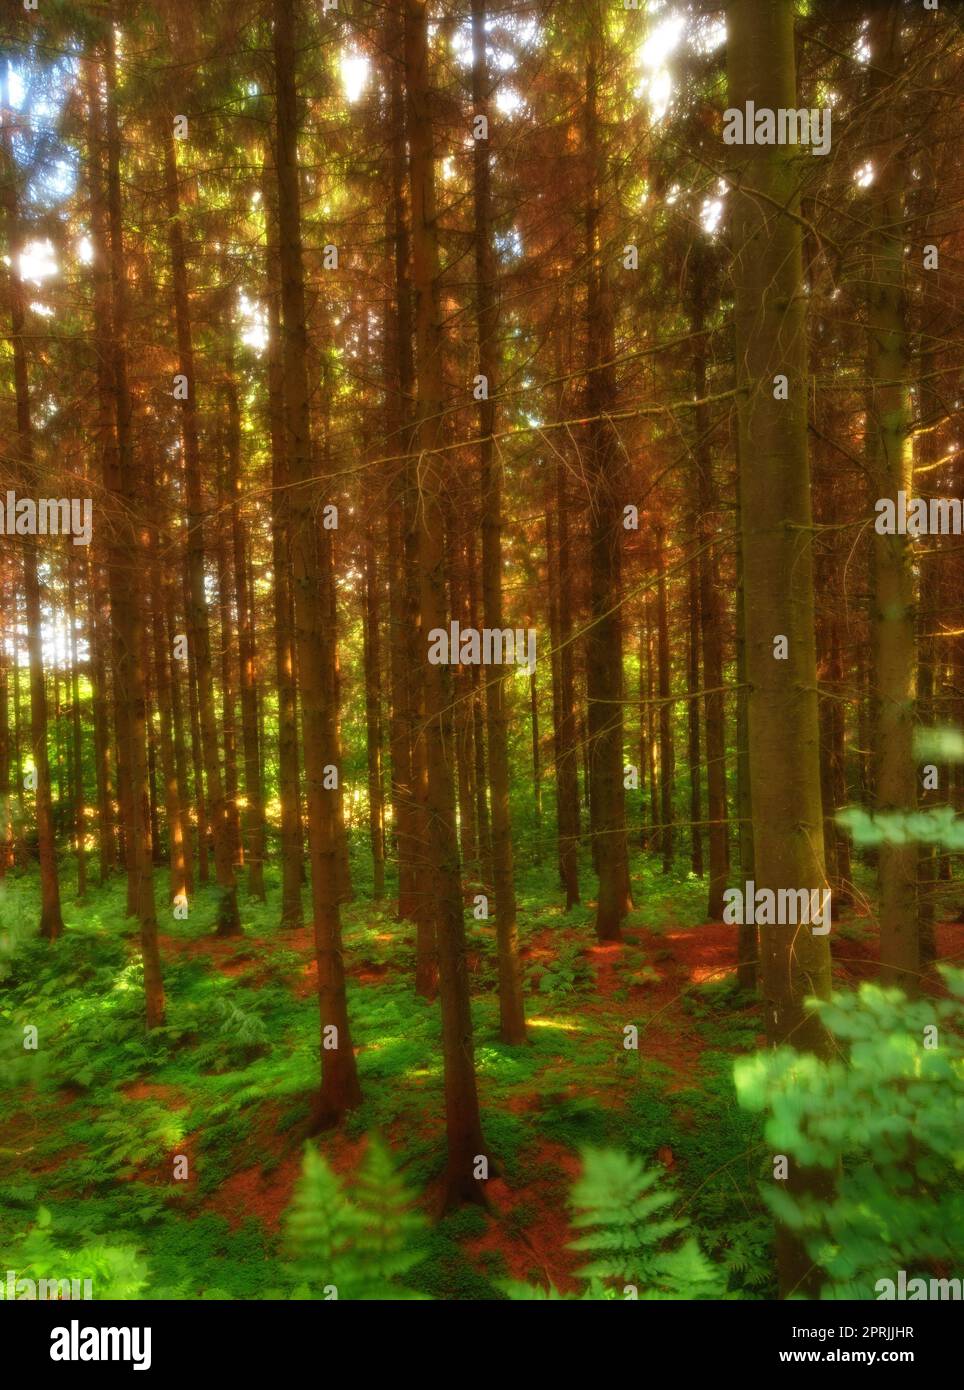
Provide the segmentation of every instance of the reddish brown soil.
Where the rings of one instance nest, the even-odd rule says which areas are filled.
[[[567,1215],[566,1194],[570,1185],[579,1175],[580,1165],[578,1157],[560,1145],[543,1141],[535,1154],[540,1180],[520,1189],[511,1189],[501,1177],[491,1177],[486,1190],[491,1208],[488,1230],[464,1243],[465,1250],[477,1263],[486,1251],[500,1251],[512,1279],[555,1286],[560,1292],[575,1292],[580,1287],[572,1272],[586,1259],[581,1253],[568,1248],[572,1233]],[[513,1213],[519,1213],[519,1220],[513,1220]]]

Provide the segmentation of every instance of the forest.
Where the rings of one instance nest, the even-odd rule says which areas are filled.
[[[964,175],[964,10],[945,0],[4,0],[0,45],[0,1298],[120,1300],[651,1300],[687,1302],[961,1299],[964,1273]]]

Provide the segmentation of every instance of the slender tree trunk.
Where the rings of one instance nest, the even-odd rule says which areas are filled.
[[[110,739],[108,729],[108,699],[103,630],[104,614],[100,566],[88,560],[87,571],[88,626],[90,649],[89,675],[91,686],[93,737],[98,815],[98,881],[102,887],[116,867],[117,856],[115,833]]]
[[[649,593],[645,604],[647,733],[648,759],[648,778],[650,790],[649,818],[650,822],[649,849],[654,853],[661,842],[659,801],[660,797],[659,788],[661,777],[658,761],[659,750],[657,736],[658,715],[656,698],[657,678],[654,671],[654,626],[653,614],[655,603],[653,595]]]
[[[116,66],[113,28],[109,27],[105,41],[107,184],[107,217],[110,234],[110,267],[116,444],[114,494],[119,516],[126,514],[130,537],[124,547],[118,541],[117,566],[122,607],[116,616],[123,663],[115,675],[115,695],[128,707],[131,842],[128,846],[129,883],[133,879],[136,913],[139,919],[148,1030],[164,1023],[164,994],[158,945],[150,819],[150,801],[147,738],[148,711],[144,657],[144,630],[140,607],[135,601],[133,577],[148,571],[149,561],[145,548],[147,530],[143,515],[145,502],[137,476],[133,447],[133,412],[127,372],[127,337],[126,268],[123,239],[119,132],[116,93]]]
[[[268,346],[267,353],[267,381],[268,413],[272,466],[271,523],[276,685],[278,694],[278,746],[282,887],[281,928],[295,931],[304,925],[301,891],[303,872],[303,834],[301,804],[295,647],[292,617],[290,512],[283,390],[284,369],[281,342],[280,265],[279,261],[276,198],[266,163],[263,192],[266,209]]]
[[[364,670],[365,674],[366,730],[369,814],[369,834],[373,865],[373,894],[377,901],[384,897],[385,849],[384,785],[382,762],[383,741],[382,720],[382,675],[379,578],[374,525],[370,519],[366,525],[365,552]]]
[[[72,775],[74,810],[74,832],[77,869],[77,895],[79,902],[85,899],[87,890],[86,801],[84,787],[83,738],[79,683],[77,627],[78,623],[76,593],[75,561],[72,555],[67,562],[70,673],[71,718],[72,732]]]
[[[25,795],[22,758],[22,732],[20,662],[20,606],[15,580],[13,584],[14,613],[13,678],[14,731],[13,754],[14,777],[17,793],[17,823],[20,828],[19,840],[23,850],[23,829],[25,822]]]
[[[590,624],[586,640],[587,712],[590,776],[590,804],[596,867],[599,880],[595,926],[598,940],[620,941],[622,920],[631,907],[623,775],[623,699],[621,590],[622,506],[625,487],[624,451],[612,424],[605,418],[616,400],[613,293],[608,270],[609,251],[603,249],[602,214],[606,160],[600,144],[597,92],[599,68],[603,60],[603,28],[599,0],[593,0],[585,72],[584,138],[587,173],[586,241],[587,261],[587,367],[586,412],[589,419],[587,461],[590,484]]]
[[[475,665],[470,668],[472,699],[473,740],[475,759],[475,819],[477,835],[479,863],[479,876],[482,882],[492,885],[495,875],[493,856],[492,829],[489,807],[489,785],[486,729],[487,725],[487,681],[480,665]],[[480,628],[483,603],[481,594],[474,532],[470,529],[466,537],[468,578],[469,625],[476,630]]]
[[[188,741],[186,737],[182,689],[182,666],[174,651],[174,645],[178,616],[175,587],[179,577],[176,572],[172,575],[162,575],[166,638],[165,650],[168,664],[173,746],[177,785],[184,839],[183,843],[185,891],[190,899],[194,890],[194,850],[190,811],[192,803],[188,770]],[[193,721],[191,728],[192,749],[196,735]],[[190,667],[189,662],[185,672],[190,686]],[[198,841],[203,843],[203,830]],[[199,804],[203,810],[203,799]],[[204,822],[199,821],[199,829]]]
[[[295,0],[274,0],[274,70],[275,74],[279,251],[281,286],[285,440],[288,465],[297,657],[301,697],[304,759],[308,798],[308,833],[322,1037],[320,1091],[311,1123],[313,1131],[332,1126],[362,1101],[349,1024],[341,937],[337,823],[338,796],[325,769],[337,762],[337,726],[330,688],[331,636],[326,620],[322,541],[315,510],[307,364],[307,338],[297,146],[299,124],[296,88]]]
[[[6,658],[7,642],[7,631],[6,616],[8,609],[10,592],[7,576],[3,575],[0,581],[0,881],[4,878],[7,871],[14,864],[14,848],[11,782],[9,712],[9,678]]]
[[[476,785],[475,735],[473,705],[473,666],[459,664],[454,671],[453,709],[456,755],[456,779],[461,859],[469,878],[476,878],[491,889],[490,881],[485,879],[478,841],[478,789]],[[460,498],[454,507],[447,507],[445,511],[450,543],[450,598],[452,613],[462,628],[471,627],[471,603],[466,571],[467,567],[461,532],[466,529],[462,521],[463,510],[468,504],[468,498]]]
[[[936,633],[942,610],[942,553],[937,550],[919,557],[920,597],[917,619],[919,659],[918,682],[918,712],[923,725],[933,727],[941,723],[937,698],[940,681],[941,661]],[[919,843],[918,848],[918,885],[921,965],[932,964],[937,954],[935,927],[940,862],[948,856],[939,856],[935,844]],[[940,415],[941,403],[933,382],[938,357],[934,351],[923,351],[920,358],[920,379],[917,392],[918,413],[924,423]],[[938,431],[931,426],[919,436],[919,464],[926,477],[941,454]],[[921,792],[921,805],[932,807],[949,802],[949,768],[938,764],[937,786]]]
[[[424,740],[428,785],[428,855],[434,880],[445,1086],[448,1161],[442,1197],[443,1209],[466,1201],[485,1202],[478,1162],[486,1158],[477,1093],[453,782],[450,668],[427,662],[427,637],[434,629],[448,629],[443,518],[441,502],[443,466],[436,451],[442,440],[441,420],[444,398],[433,138],[428,63],[426,0],[403,0],[405,21],[405,67],[407,88],[417,372],[418,491],[421,501],[417,523],[420,601],[424,645],[419,650],[425,696]]]
[[[735,717],[738,835],[739,866],[742,882],[755,881],[754,846],[749,755],[748,705],[745,607],[741,528],[737,503],[737,530],[736,662],[737,692]],[[737,968],[738,983],[742,989],[752,992],[757,990],[759,971],[759,949],[758,930],[755,923],[742,922],[738,927]]]
[[[502,565],[502,467],[495,457],[494,434],[497,424],[496,397],[500,367],[498,352],[499,313],[491,222],[491,172],[488,138],[474,141],[474,229],[476,288],[476,319],[479,353],[479,371],[487,383],[486,395],[479,402],[479,446],[482,507],[482,582],[484,625],[495,631],[503,628]],[[499,973],[500,1040],[511,1045],[524,1043],[526,1035],[519,948],[509,796],[510,792],[505,675],[497,666],[489,674],[486,684],[486,724]],[[486,60],[486,0],[472,0],[472,99],[475,116],[484,115],[488,121],[490,80]]]
[[[62,934],[64,927],[61,910],[47,738],[48,726],[43,660],[43,627],[37,537],[25,534],[22,538],[22,575],[25,596],[31,720],[31,749],[36,777],[35,802],[41,884],[41,936],[52,941]],[[8,66],[5,60],[0,73],[0,112],[4,174],[2,183],[8,257],[9,317],[13,357],[16,410],[16,463],[20,488],[30,496],[36,489],[30,392],[25,337],[25,314],[23,289],[18,262],[24,242],[17,188],[19,177],[15,161],[9,119],[10,108]]]
[[[700,621],[704,696],[709,875],[707,914],[711,921],[721,918],[728,871],[728,842],[726,776],[725,712],[723,657],[723,619],[718,555],[714,543],[716,536],[717,490],[714,476],[709,407],[702,403],[694,410],[694,455],[697,477],[697,526]],[[690,312],[693,335],[693,388],[697,401],[703,401],[708,392],[707,363],[707,339],[704,331],[709,272],[706,255],[699,251],[691,273]]]
[[[673,710],[671,700],[671,661],[669,641],[668,599],[665,575],[664,540],[662,529],[656,530],[657,582],[657,668],[659,711],[660,818],[661,829],[660,838],[663,873],[670,873],[673,867],[675,846],[674,805],[675,756],[672,722]]]
[[[238,617],[238,670],[241,709],[245,804],[244,813],[244,840],[249,892],[256,900],[265,901],[264,871],[265,851],[265,813],[260,761],[257,694],[255,618],[248,577],[251,565],[250,538],[241,513],[241,416],[232,352],[226,365],[226,391],[228,407],[228,481],[236,609]]]
[[[541,861],[542,825],[542,788],[540,724],[539,715],[538,681],[536,671],[532,670],[529,680],[533,796],[536,838],[536,862]]]
[[[214,554],[217,585],[218,637],[222,715],[220,729],[223,752],[224,785],[233,865],[236,871],[244,867],[244,852],[240,825],[237,733],[237,693],[234,676],[235,629],[231,605],[232,575],[227,542],[227,506],[225,469],[223,465],[219,471]],[[229,455],[233,448],[230,438],[232,427],[229,416],[227,428]]]
[[[703,877],[702,808],[702,784],[700,760],[700,729],[698,692],[700,679],[698,559],[694,556],[690,560],[688,567],[688,589],[687,596],[688,618],[687,670],[688,684],[687,717],[687,757],[689,765],[690,793],[690,814],[691,870],[698,877]]]
[[[168,218],[168,242],[171,264],[180,375],[187,381],[180,405],[187,505],[188,636],[194,664],[201,750],[206,781],[205,812],[212,826],[216,877],[220,892],[217,935],[234,936],[243,933],[238,910],[232,846],[231,814],[221,774],[215,706],[209,618],[205,584],[204,504],[202,490],[197,407],[197,391],[186,257],[172,121],[168,120],[162,128],[166,165],[166,199]],[[199,834],[203,841],[207,831],[199,807]],[[202,881],[207,853],[201,853]]]
[[[391,191],[388,209],[393,307],[385,337],[387,360],[387,436],[392,452],[399,455],[392,469],[389,527],[390,567],[390,641],[392,706],[391,727],[392,788],[398,864],[398,918],[416,922],[416,993],[431,998],[435,992],[434,925],[421,899],[423,834],[419,793],[420,771],[416,722],[419,668],[413,654],[421,640],[409,561],[412,547],[414,463],[409,455],[414,397],[413,308],[410,275],[410,241],[406,204],[406,109],[403,83],[404,63],[403,19],[400,5],[392,4],[385,11]]]
[[[152,621],[154,680],[160,726],[161,764],[169,849],[169,901],[187,900],[191,887],[189,880],[188,857],[189,830],[186,819],[187,800],[182,798],[176,763],[173,717],[173,686],[169,656],[171,636],[166,630],[163,579],[157,536],[152,561]]]
[[[867,31],[871,57],[867,68],[872,96],[879,106],[874,181],[869,190],[871,225],[867,274],[870,399],[867,426],[867,458],[873,504],[878,498],[892,498],[896,508],[899,491],[909,496],[912,488],[912,448],[908,370],[909,348],[904,320],[903,142],[905,138],[902,115],[891,90],[902,66],[900,29],[904,21],[902,7],[892,0],[875,8]],[[917,800],[917,782],[913,743],[916,673],[915,603],[912,537],[882,534],[873,535],[874,662],[876,709],[876,807],[879,813],[914,811]],[[882,982],[915,990],[920,963],[917,894],[917,844],[881,843],[878,853]]]

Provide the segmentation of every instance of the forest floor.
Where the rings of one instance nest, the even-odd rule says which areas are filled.
[[[136,1243],[150,1266],[149,1297],[257,1298],[285,1293],[283,1217],[301,1168],[306,1116],[318,1081],[319,1030],[311,930],[278,931],[278,885],[270,874],[267,905],[242,898],[243,938],[213,937],[214,896],[199,892],[187,922],[171,922],[160,938],[169,1011],[166,1028],[145,1038],[136,933],[123,915],[124,885],[117,881],[66,907],[67,932],[56,948],[28,938],[35,929],[37,893],[33,878],[8,878],[0,894],[0,1110],[0,1252],[26,1230],[42,1205],[66,1249],[82,1238]],[[673,1213],[698,1231],[704,1250],[724,1266],[734,1296],[773,1297],[771,1226],[756,1187],[768,1161],[758,1118],[738,1108],[732,1077],[733,1059],[761,1045],[758,1005],[735,982],[736,927],[702,922],[705,887],[693,877],[666,878],[641,855],[633,865],[636,903],[620,946],[594,942],[591,904],[562,912],[553,875],[538,866],[519,876],[519,909],[530,1042],[522,1048],[503,1047],[497,1039],[496,963],[492,924],[469,919],[469,951],[479,1083],[487,1144],[499,1167],[486,1186],[491,1209],[463,1208],[426,1229],[423,1259],[405,1280],[424,1295],[463,1299],[499,1297],[498,1281],[508,1277],[572,1292],[581,1287],[566,1204],[584,1146],[622,1148],[662,1167],[678,1196]],[[414,996],[414,932],[393,920],[390,906],[360,898],[343,910],[350,1015],[365,1103],[338,1131],[313,1139],[350,1190],[369,1133],[380,1133],[426,1212],[432,1213],[445,1157],[439,1007]],[[867,910],[852,909],[833,925],[836,982],[850,987],[876,974],[876,947]],[[945,923],[938,928],[938,957],[961,959],[964,925]],[[38,1049],[23,1051],[23,1026],[38,1027]],[[623,1047],[627,1024],[638,1028],[638,1051]],[[173,1178],[177,1155],[187,1156],[187,1178]]]

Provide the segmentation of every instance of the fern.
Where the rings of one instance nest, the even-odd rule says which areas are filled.
[[[426,1227],[425,1219],[411,1208],[411,1198],[395,1169],[390,1154],[376,1136],[369,1141],[358,1183],[356,1200],[359,1222],[354,1248],[362,1275],[363,1291],[355,1296],[368,1298],[399,1297],[399,1290],[393,1287],[393,1280],[405,1273],[424,1256],[414,1243]]]
[[[350,1281],[351,1263],[347,1258],[348,1247],[357,1225],[356,1214],[343,1191],[341,1183],[324,1158],[306,1144],[300,1178],[296,1186],[294,1198],[285,1220],[287,1246],[292,1257],[290,1267],[292,1273],[300,1282],[294,1297],[319,1297],[322,1289],[333,1286],[340,1294]]]
[[[577,1211],[572,1224],[589,1232],[570,1244],[573,1249],[593,1252],[595,1258],[577,1273],[591,1280],[636,1286],[641,1297],[697,1298],[717,1296],[719,1281],[715,1268],[704,1258],[694,1237],[671,1249],[666,1243],[684,1227],[682,1222],[664,1214],[675,1198],[672,1189],[662,1186],[659,1170],[646,1168],[640,1159],[617,1151],[586,1150],[582,1175],[572,1191],[572,1204]]]
[[[137,1299],[148,1283],[148,1267],[133,1246],[104,1244],[96,1240],[87,1241],[74,1251],[65,1250],[54,1237],[51,1215],[46,1208],[40,1207],[34,1224],[16,1237],[18,1244],[0,1256],[4,1269],[13,1271],[14,1280],[69,1280],[90,1281],[94,1300]]]
[[[290,1271],[297,1284],[293,1297],[304,1298],[335,1297],[342,1299],[380,1300],[418,1297],[396,1281],[425,1255],[415,1244],[425,1225],[422,1217],[411,1210],[411,1200],[384,1146],[375,1138],[370,1139],[359,1179],[355,1202],[345,1192],[341,1182],[321,1155],[306,1145],[302,1174],[286,1219],[286,1241],[291,1256]]]
[[[676,1195],[662,1183],[659,1170],[647,1168],[640,1159],[618,1151],[586,1149],[583,1154],[583,1172],[572,1191],[571,1199],[575,1214],[572,1225],[587,1232],[569,1244],[571,1249],[592,1252],[594,1258],[576,1272],[589,1283],[581,1297],[592,1299],[636,1298],[647,1299],[718,1299],[726,1296],[719,1271],[705,1256],[694,1236],[672,1243],[685,1224],[665,1213]],[[513,1281],[500,1285],[513,1299],[564,1297],[551,1288],[547,1293]]]

